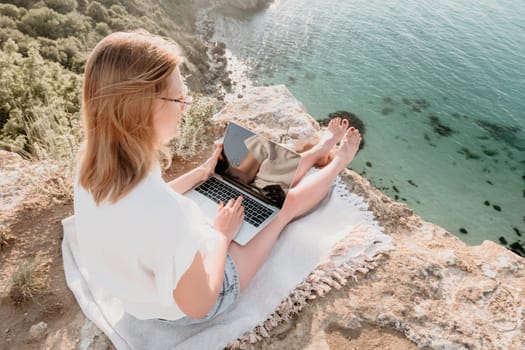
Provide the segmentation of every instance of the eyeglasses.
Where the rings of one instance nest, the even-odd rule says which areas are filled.
[[[160,99],[172,102],[175,102],[184,104],[188,106],[193,102],[193,98],[190,96],[186,96],[182,99],[175,99],[164,97],[159,97]]]

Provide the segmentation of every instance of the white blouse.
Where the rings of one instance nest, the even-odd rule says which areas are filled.
[[[156,166],[145,179],[128,194],[113,205],[103,201],[98,207],[88,191],[78,184],[78,179],[75,180],[74,203],[75,219],[80,258],[88,273],[88,282],[96,285],[112,296],[120,299],[126,312],[140,319],[160,318],[174,320],[185,316],[173,299],[173,292],[180,278],[191,264],[198,250],[205,256],[222,237],[207,221],[198,207],[191,201],[175,191],[162,179],[160,167]]]

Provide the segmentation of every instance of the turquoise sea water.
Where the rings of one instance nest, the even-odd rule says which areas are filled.
[[[214,40],[223,41],[234,55],[250,67],[250,78],[257,84],[285,84],[315,118],[320,119],[337,110],[350,111],[360,117],[366,125],[365,146],[349,167],[361,173],[386,194],[408,204],[418,215],[445,228],[470,244],[478,244],[487,239],[515,247],[525,242],[525,61],[525,7],[521,0],[411,1],[382,1],[289,0],[275,2],[270,8],[254,14],[234,15],[210,14],[215,26]]]

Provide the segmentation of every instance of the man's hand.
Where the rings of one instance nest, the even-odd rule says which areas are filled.
[[[236,199],[230,199],[226,205],[222,202],[219,203],[219,207],[213,226],[216,230],[222,233],[229,243],[231,242],[237,233],[243,221],[244,217],[244,209],[242,205],[243,196],[240,196]]]

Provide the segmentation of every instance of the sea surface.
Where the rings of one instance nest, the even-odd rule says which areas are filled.
[[[424,219],[442,226],[469,244],[478,244],[488,239],[518,250],[525,244],[525,9],[523,0],[466,0],[462,1],[440,0],[382,0],[288,0],[277,1],[267,9],[255,13],[243,14],[210,12],[208,16],[215,26],[214,40],[225,42],[232,54],[248,67],[249,77],[255,85],[285,84],[314,118],[321,119],[338,110],[353,112],[365,123],[365,145],[349,167],[362,174],[387,195],[405,203]]]

